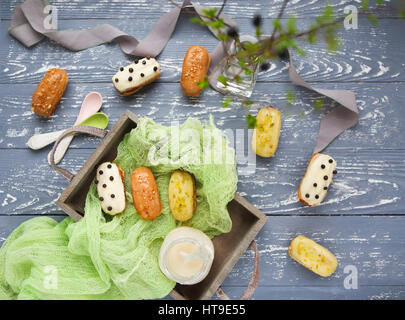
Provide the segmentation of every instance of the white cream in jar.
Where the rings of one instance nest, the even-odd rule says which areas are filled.
[[[160,250],[159,259],[159,265],[162,272],[170,279],[178,283],[191,285],[200,282],[207,276],[212,264],[214,256],[214,247],[211,240],[200,230],[188,227],[180,227],[171,231],[165,238]]]

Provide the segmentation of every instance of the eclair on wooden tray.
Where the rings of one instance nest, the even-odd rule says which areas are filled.
[[[105,162],[97,167],[97,171],[95,183],[97,184],[97,189],[102,209],[104,212],[110,215],[115,215],[120,213],[124,211],[126,206],[125,188],[124,179],[124,173],[120,166],[110,162]]]

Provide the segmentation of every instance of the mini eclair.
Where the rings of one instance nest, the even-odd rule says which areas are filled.
[[[198,46],[191,46],[187,51],[184,58],[181,77],[180,82],[184,94],[190,97],[197,97],[201,94],[202,90],[197,83],[203,81],[208,71],[211,59],[211,58],[208,52],[204,47]]]
[[[113,163],[109,162],[105,162],[98,166],[97,171],[95,183],[97,184],[97,189],[102,209],[104,212],[110,215],[116,215],[123,212],[126,206],[126,202],[124,180],[124,173],[122,169],[117,165]]]
[[[159,78],[161,74],[161,67],[157,60],[150,57],[146,57],[142,59],[136,60],[131,64],[125,67],[121,67],[119,71],[114,75],[112,79],[114,86],[118,92],[125,96],[133,94],[145,86],[149,84]]]
[[[310,206],[315,206],[320,204],[326,196],[329,187],[332,182],[333,176],[337,173],[336,168],[336,161],[329,155],[318,153],[314,153],[310,160],[305,174],[300,184],[298,191],[298,199],[304,204]]]

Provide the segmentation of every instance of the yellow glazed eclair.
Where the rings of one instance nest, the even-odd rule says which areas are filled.
[[[254,130],[252,138],[252,150],[258,155],[262,157],[269,157],[273,156],[277,149],[280,135],[281,127],[281,120],[282,122],[281,114],[278,110],[270,106],[260,109],[256,117],[256,127]]]
[[[293,239],[290,244],[288,250],[290,257],[308,269],[321,276],[327,277],[334,273],[337,267],[338,263],[336,257],[327,249],[320,245],[314,241],[304,236],[300,235]]]
[[[172,174],[170,179],[168,192],[169,198],[169,206],[172,213],[175,219],[179,221],[186,221],[192,218],[193,215],[196,208],[196,191],[194,179],[192,175],[187,172],[179,170],[175,170]]]

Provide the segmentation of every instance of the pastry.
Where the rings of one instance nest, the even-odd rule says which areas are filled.
[[[45,117],[49,117],[53,113],[62,97],[65,91],[68,81],[68,77],[66,71],[62,69],[53,68],[48,71],[42,79],[39,84],[32,96],[32,111],[38,115]]]
[[[143,167],[139,167],[132,172],[131,179],[131,183],[133,202],[136,210],[141,218],[148,220],[153,220],[161,214],[162,207],[157,185],[154,176],[152,172],[149,168]]]
[[[281,127],[281,113],[277,110],[268,105],[268,107],[260,109],[256,117],[256,127],[254,130],[252,138],[252,150],[258,155],[262,157],[272,157],[277,150]]]
[[[171,175],[168,191],[169,201],[169,206],[172,213],[175,219],[179,221],[186,221],[192,218],[193,215],[196,208],[196,191],[194,179],[192,175],[187,172],[179,170],[175,170]]]
[[[97,171],[95,183],[97,184],[97,189],[102,209],[104,212],[110,215],[116,215],[123,212],[126,206],[126,202],[124,180],[124,173],[120,166],[110,162],[105,162],[97,167]]]
[[[293,239],[290,244],[288,250],[290,257],[302,265],[320,276],[327,277],[334,273],[337,267],[338,263],[336,257],[327,249],[310,239],[304,236],[300,235]]]
[[[132,94],[159,78],[161,74],[161,67],[157,60],[150,57],[146,57],[142,59],[136,60],[131,64],[125,67],[121,67],[119,71],[114,75],[112,79],[114,86],[121,94],[126,96]]]
[[[330,156],[325,154],[315,153],[310,160],[305,174],[300,184],[298,191],[298,199],[304,204],[310,206],[315,206],[320,204],[326,196],[329,187],[332,182],[333,175],[337,174],[336,167],[336,161]]]
[[[201,94],[202,90],[197,83],[203,81],[208,71],[210,63],[210,56],[208,52],[204,47],[198,46],[193,46],[188,49],[184,58],[180,83],[183,90],[184,94],[190,97],[197,97]]]

